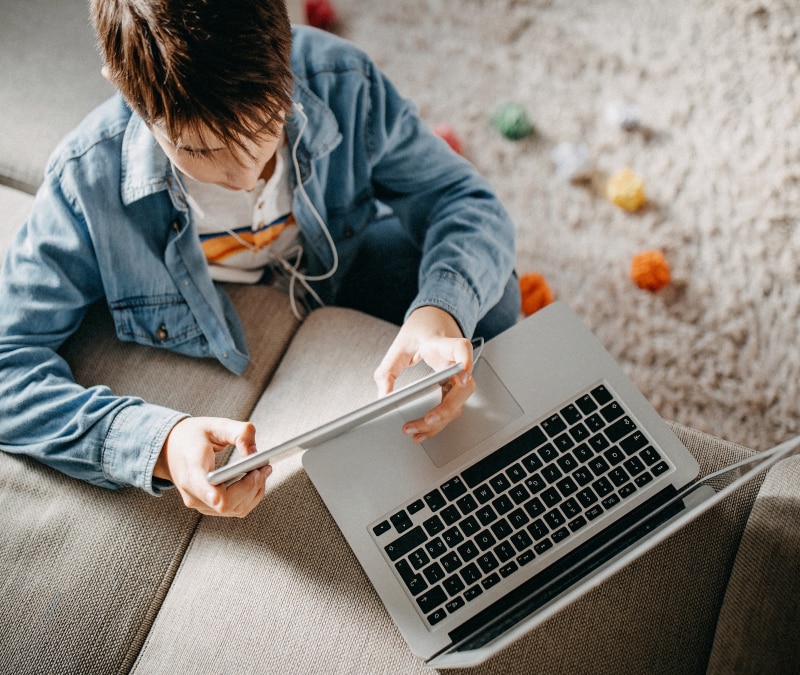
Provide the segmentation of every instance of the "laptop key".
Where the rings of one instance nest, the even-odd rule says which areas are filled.
[[[429,589],[419,596],[416,601],[422,611],[427,614],[441,605],[447,600],[447,596],[441,586],[436,586]]]
[[[378,524],[373,527],[373,531],[376,536],[380,536],[391,529],[391,524],[387,519]]]
[[[624,411],[620,405],[615,401],[612,402],[600,409],[600,414],[609,424],[624,414]]]
[[[541,518],[539,518],[526,527],[536,541],[543,539],[549,532],[549,529]]]
[[[642,487],[654,479],[649,472],[644,472],[636,477],[634,480],[635,484],[639,487]]]
[[[480,552],[477,546],[472,541],[468,541],[458,547],[457,550],[459,554],[464,561],[469,561],[476,557]]]
[[[534,550],[537,554],[541,554],[553,547],[553,542],[548,538],[534,545]]]
[[[480,580],[482,575],[480,571],[475,563],[469,563],[460,573],[462,577],[466,584],[471,584],[475,583]]]
[[[561,409],[560,412],[563,418],[570,424],[574,424],[580,420],[583,416],[583,415],[579,408],[574,404],[570,403],[570,404]]]
[[[449,548],[453,548],[457,545],[463,542],[464,537],[460,530],[456,527],[452,527],[442,533],[442,538],[446,544]]]
[[[457,597],[446,603],[445,608],[449,613],[452,613],[464,606],[465,602],[462,597]]]
[[[444,581],[442,585],[451,597],[457,595],[464,590],[465,586],[460,576],[453,574]]]
[[[494,497],[494,493],[487,483],[479,487],[474,491],[474,495],[480,504],[484,504],[489,501]]]
[[[591,393],[595,400],[601,405],[603,405],[612,399],[612,395],[610,393],[604,385],[600,385],[591,391]]]
[[[532,453],[524,458],[523,457],[522,463],[525,468],[529,473],[533,473],[543,466],[543,463],[539,456],[535,453]]]
[[[538,453],[541,459],[544,463],[548,463],[553,460],[559,455],[558,450],[551,444],[549,443],[539,449]]]
[[[585,515],[588,520],[593,520],[602,514],[603,510],[600,505],[595,505],[586,511]]]
[[[439,512],[439,515],[444,523],[449,526],[454,524],[461,518],[461,514],[455,505],[451,504],[452,505],[446,507]]]
[[[418,512],[424,508],[424,502],[422,499],[418,499],[413,502],[407,506],[407,510],[410,515],[412,515]]]
[[[583,527],[588,522],[584,516],[580,516],[567,523],[570,530],[574,532]]]
[[[404,532],[413,526],[413,522],[408,515],[405,510],[403,510],[394,514],[389,519],[399,533]]]
[[[517,552],[522,552],[529,548],[534,543],[526,531],[522,530],[513,535],[510,539],[511,542],[514,546]]]
[[[501,581],[500,577],[497,573],[493,573],[481,581],[481,584],[486,591],[491,588]]]
[[[467,492],[467,488],[464,484],[459,476],[455,476],[441,485],[440,487],[442,492],[448,501],[454,501]]]
[[[589,394],[585,394],[576,401],[576,404],[586,416],[592,412],[597,409],[597,405],[593,398]]]
[[[653,466],[651,470],[653,474],[657,476],[663,473],[669,469],[668,464],[664,461],[662,461],[657,464]]]
[[[541,426],[544,430],[546,434],[552,438],[564,431],[567,427],[566,423],[563,420],[557,413],[548,418],[541,423]]]
[[[499,572],[501,577],[505,578],[509,576],[516,571],[517,571],[518,567],[515,562],[511,561],[511,562],[507,564],[500,568]]]
[[[627,455],[631,455],[643,447],[647,445],[647,439],[641,431],[637,431],[622,441],[621,444]]]
[[[607,497],[601,501],[603,507],[608,510],[617,504],[621,501],[619,497],[615,494],[612,494]]]
[[[615,443],[619,441],[636,429],[635,425],[629,417],[625,416],[604,430],[604,432],[611,442]]]
[[[479,596],[483,593],[483,589],[479,585],[475,585],[464,592],[465,599],[469,602],[473,600]]]
[[[442,531],[445,527],[442,521],[438,516],[435,515],[428,519],[423,522],[423,526],[430,536],[433,536]]]
[[[476,509],[478,505],[474,498],[469,494],[468,494],[458,499],[456,503],[458,507],[465,516],[470,513]]]
[[[517,561],[521,567],[531,562],[536,556],[533,550],[526,550],[521,555],[517,557]]]
[[[502,495],[496,499],[491,503],[497,513],[500,515],[504,515],[509,511],[514,508],[514,504],[512,500],[506,495]]]
[[[436,511],[445,506],[446,502],[440,491],[438,489],[434,489],[423,497],[431,511]]]
[[[498,474],[489,481],[490,484],[497,494],[499,494],[507,490],[510,485],[510,482],[507,477],[503,474]]]
[[[486,552],[476,560],[478,564],[485,574],[488,574],[499,566],[499,562],[492,552]]]
[[[645,468],[644,464],[638,457],[634,456],[625,461],[623,465],[631,476],[636,476],[642,472]]]
[[[432,558],[437,558],[447,552],[447,548],[443,541],[438,537],[426,543],[425,548]]]
[[[423,574],[430,584],[434,584],[442,580],[445,576],[445,572],[438,563],[434,563],[423,570]]]
[[[545,511],[545,507],[542,501],[539,498],[535,497],[534,498],[525,503],[524,506],[525,509],[530,516],[534,518],[540,515]]]
[[[557,491],[555,487],[551,487],[541,493],[541,497],[543,502],[549,507],[554,506],[563,500],[561,494]]]
[[[651,466],[659,461],[661,458],[659,454],[655,449],[648,445],[639,455],[647,465],[647,466]]]
[[[474,516],[468,516],[460,525],[461,529],[466,536],[470,537],[480,530],[480,525],[477,520]]]
[[[462,566],[462,562],[456,553],[453,551],[442,557],[439,561],[443,569],[447,572],[453,572]]]
[[[546,436],[539,427],[532,427],[531,429],[494,452],[485,457],[463,471],[461,475],[468,487],[473,488],[503,470],[509,465],[518,460],[540,445],[546,440]]]
[[[384,549],[391,561],[395,561],[404,556],[425,542],[428,538],[421,526],[417,526],[407,532],[384,547]]]
[[[435,625],[445,618],[448,615],[443,607],[427,616],[427,620],[431,626]]]

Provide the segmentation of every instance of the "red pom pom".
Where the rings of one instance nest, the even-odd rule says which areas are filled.
[[[463,145],[460,139],[453,128],[450,125],[442,123],[434,126],[433,131],[440,137],[447,142],[450,147],[458,154],[462,154]]]
[[[527,317],[553,302],[554,296],[545,278],[540,274],[536,272],[529,272],[521,276],[519,280],[522,300],[521,304],[523,312]]]
[[[330,31],[334,26],[337,19],[335,10],[332,4],[327,0],[306,0],[305,5],[305,10],[308,23],[313,27]]]

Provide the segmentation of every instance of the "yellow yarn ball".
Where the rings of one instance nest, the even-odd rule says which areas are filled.
[[[645,204],[646,198],[643,180],[638,176],[629,168],[626,168],[611,176],[606,185],[606,193],[607,197],[611,202],[629,212],[634,212],[638,210]]]

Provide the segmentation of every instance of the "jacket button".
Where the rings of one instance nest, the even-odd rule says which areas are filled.
[[[168,332],[164,324],[161,324],[156,332],[156,336],[159,341],[163,342],[167,340],[168,336]]]
[[[349,239],[353,237],[354,233],[353,228],[349,226],[345,226],[344,230],[343,231],[343,235],[345,239]]]

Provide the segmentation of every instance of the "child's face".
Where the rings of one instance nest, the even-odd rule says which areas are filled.
[[[276,152],[281,141],[281,133],[274,135],[266,130],[257,134],[251,139],[245,139],[244,146],[247,152],[240,147],[225,145],[209,133],[184,132],[179,138],[170,139],[163,127],[158,122],[150,126],[157,141],[171,161],[184,174],[200,182],[212,183],[231,190],[253,190],[260,178],[268,179],[274,169]]]

